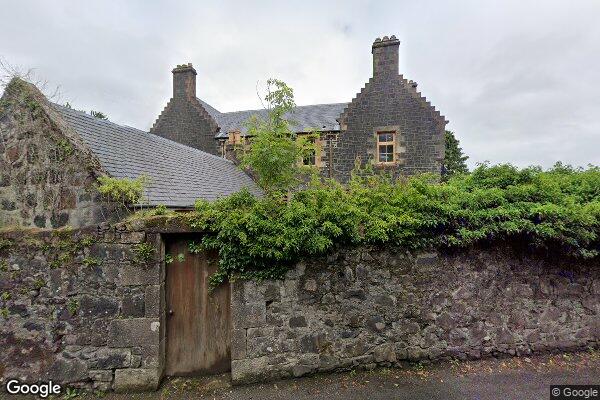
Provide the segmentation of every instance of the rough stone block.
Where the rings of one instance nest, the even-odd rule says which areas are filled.
[[[79,311],[80,315],[86,318],[91,317],[109,317],[117,315],[119,306],[117,300],[111,297],[94,297],[85,295],[80,298],[79,305]]]
[[[160,364],[160,344],[158,345],[146,345],[141,348],[141,366],[145,368],[158,368]]]
[[[315,368],[307,365],[295,365],[292,369],[292,373],[294,377],[300,377],[305,375],[313,371],[314,369]]]
[[[161,303],[160,301],[161,297],[161,285],[151,285],[146,287],[145,294],[145,313],[146,317],[159,317],[161,312],[162,311],[160,307]]]
[[[117,319],[110,322],[109,333],[108,346],[113,347],[150,346],[155,345],[159,345],[159,330],[160,324],[157,318],[137,318],[133,319]]]
[[[155,391],[158,387],[160,378],[157,369],[116,369],[113,387],[116,392],[148,391]]]
[[[146,237],[146,236],[145,232],[125,232],[120,234],[120,243],[131,244],[140,243],[144,241]]]
[[[294,316],[289,319],[289,324],[290,328],[307,327],[307,322],[305,317],[303,316]]]
[[[233,329],[231,336],[231,359],[236,360],[244,359],[246,356],[247,347],[246,346],[247,342],[246,341],[246,329]]]
[[[67,383],[77,382],[86,379],[88,376],[88,371],[84,362],[75,358],[67,359],[63,358],[59,358],[54,360],[47,374],[44,378],[58,382]]]
[[[124,317],[145,317],[145,301],[143,293],[126,293],[123,298],[121,308],[121,315]]]
[[[248,328],[264,326],[266,323],[266,304],[263,302],[260,303],[242,304],[233,304],[232,307],[233,316],[232,317],[233,325],[234,329]]]
[[[113,371],[111,370],[90,370],[89,373],[89,377],[92,381],[99,382],[112,382],[113,376]]]
[[[269,357],[260,357],[260,358],[237,360],[232,360],[231,367],[231,378],[234,385],[249,383],[260,381],[265,379],[269,379],[272,375],[271,371],[274,367],[269,364]]]
[[[96,258],[106,260],[121,261],[131,259],[133,258],[133,252],[131,246],[115,244],[111,243],[96,243],[91,246],[90,251],[90,256]]]
[[[120,284],[124,286],[139,285],[153,285],[160,284],[160,270],[159,266],[152,265],[150,268],[135,264],[126,263],[122,264],[119,272]]]
[[[396,356],[393,344],[387,343],[389,344],[384,344],[379,346],[375,348],[374,353],[374,360],[379,363],[384,362],[396,362]]]
[[[105,370],[119,368],[128,368],[131,364],[131,353],[130,349],[104,348],[100,348],[88,362],[89,368],[96,370]]]

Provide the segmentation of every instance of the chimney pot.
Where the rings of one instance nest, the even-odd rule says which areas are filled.
[[[383,77],[388,77],[397,76],[399,72],[399,47],[400,41],[393,35],[390,37],[384,35],[383,39],[377,38],[372,45],[373,63],[373,77],[376,79]]]

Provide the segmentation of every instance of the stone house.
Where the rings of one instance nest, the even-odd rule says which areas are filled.
[[[222,158],[131,127],[118,125],[66,107],[51,103],[35,86],[15,77],[7,87],[0,101],[0,226],[18,225],[45,228],[56,228],[68,225],[78,227],[113,220],[119,216],[118,207],[100,196],[97,189],[97,178],[102,175],[133,179],[145,175],[148,179],[142,206],[164,205],[171,208],[191,208],[197,199],[213,200],[236,192],[245,187],[257,194],[261,192],[251,178],[229,161]]]
[[[363,164],[370,163],[377,169],[392,172],[395,176],[423,172],[439,173],[444,156],[444,132],[447,121],[416,89],[417,84],[399,75],[399,40],[394,36],[381,38],[376,39],[372,46],[373,62],[373,75],[352,101],[348,103],[325,104],[298,106],[288,118],[297,134],[319,131],[320,136],[316,143],[316,154],[302,161],[317,166],[322,176],[346,182],[358,158]],[[227,156],[232,145],[240,143],[246,135],[245,123],[251,115],[266,116],[266,110],[252,110],[229,112],[221,112],[196,96],[196,72],[191,64],[177,66],[173,71],[173,95],[149,132],[216,155]]]

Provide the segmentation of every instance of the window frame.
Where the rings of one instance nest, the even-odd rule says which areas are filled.
[[[382,165],[391,165],[395,164],[397,160],[396,153],[396,141],[397,131],[393,130],[378,130],[376,133],[376,156],[377,164]],[[380,158],[381,153],[380,150],[380,146],[392,146],[392,161],[385,160],[387,161],[382,161]],[[391,140],[385,141],[380,141],[380,136],[385,134],[391,134]]]

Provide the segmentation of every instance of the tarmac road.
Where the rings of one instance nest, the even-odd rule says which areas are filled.
[[[491,400],[502,399],[531,400],[550,399],[550,384],[600,384],[600,351],[525,358],[495,359],[467,362],[444,363],[429,366],[417,365],[407,369],[377,369],[373,371],[355,371],[320,375],[261,384],[231,387],[227,375],[192,379],[177,378],[165,381],[159,390],[153,393],[105,394],[81,393],[76,399],[104,398],[110,400],[216,399],[221,400],[244,400],[275,399],[306,400],[310,399],[349,400],[409,399],[414,400]]]

